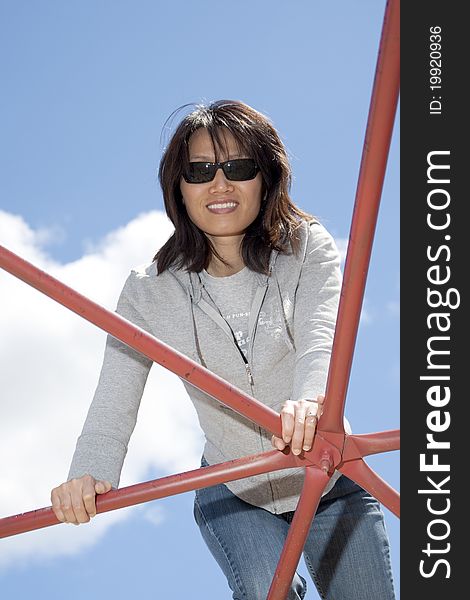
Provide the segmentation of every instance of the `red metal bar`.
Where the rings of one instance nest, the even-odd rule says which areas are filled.
[[[330,478],[324,471],[315,467],[306,467],[305,472],[305,480],[301,495],[281,555],[269,592],[267,600],[285,600],[287,595],[297,567],[315,514],[323,492]]]
[[[281,421],[278,413],[250,396],[199,364],[164,343],[119,315],[102,307],[55,278],[0,245],[0,267],[32,286],[88,321],[96,325],[139,352],[183,378],[195,386],[276,435],[281,437]]]
[[[361,459],[346,462],[337,469],[353,480],[366,490],[393,513],[398,517],[400,516],[400,497],[398,493],[376,473]]]
[[[323,426],[326,431],[343,432],[343,418],[345,401],[367,275],[378,211],[399,93],[399,42],[400,8],[399,0],[390,0],[386,7],[377,65],[361,163],[351,228],[342,289],[326,391],[323,418]]]
[[[275,450],[264,453],[250,456],[174,475],[113,490],[103,495],[96,495],[96,504],[97,514],[130,506],[194,490],[244,478],[260,474],[298,466],[296,458],[292,453],[286,454]],[[0,538],[7,537],[61,523],[56,518],[50,506],[21,514],[0,519]]]
[[[283,453],[276,450],[241,458],[191,471],[121,488],[96,497],[97,513],[108,511],[197,489],[267,472],[289,468],[314,466],[318,468],[325,468],[331,473],[342,460],[340,451],[337,445],[337,434],[329,434],[325,438],[320,430],[315,437],[312,449],[308,452],[303,452],[298,456],[293,455],[288,448]],[[0,519],[0,538],[9,536],[40,528],[59,524],[50,507],[47,507],[21,514],[11,516]]]
[[[343,453],[343,459],[344,461],[356,458],[361,458],[369,455],[396,450],[400,448],[400,430],[390,430],[376,433],[346,435],[346,438]]]

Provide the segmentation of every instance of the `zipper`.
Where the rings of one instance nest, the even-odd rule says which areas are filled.
[[[251,395],[254,396],[254,381],[252,371],[249,362],[247,358],[239,346],[236,338],[232,330],[233,340],[240,355],[244,363],[248,381],[249,385],[250,385]]]
[[[254,395],[254,380],[249,360],[242,351],[231,327],[221,314],[216,304],[206,289],[206,292],[214,306],[210,304],[202,298],[198,302],[199,307],[217,324],[222,328],[222,329],[234,343],[244,363],[248,381],[252,395]],[[250,359],[252,357],[252,348],[254,335],[256,328],[257,321],[260,309],[267,291],[267,286],[258,286],[255,293],[255,296],[250,309],[250,315],[248,327],[249,343],[248,351]],[[203,285],[201,281],[201,286],[205,289]]]
[[[238,344],[237,340],[234,333],[230,326],[229,326],[232,337],[236,347],[244,363],[246,372],[252,395],[254,395],[254,381],[250,365],[248,360]],[[251,339],[250,342],[251,344]]]
[[[248,362],[245,362],[245,367],[252,392],[253,392],[254,381],[253,378],[250,366],[249,366]]]
[[[225,333],[232,339],[244,363],[246,373],[252,396],[254,397],[254,381],[252,372],[249,361],[253,359],[253,344],[260,310],[267,292],[268,284],[257,287],[250,311],[250,315],[248,327],[249,342],[248,351],[249,360],[244,354],[239,345],[231,327],[223,317],[217,307],[217,310],[201,297],[197,303],[202,310],[216,323],[220,326]],[[263,449],[263,436],[262,429],[258,424],[253,424],[256,431],[258,431],[260,447]],[[274,490],[268,474],[266,474],[272,500],[273,506],[276,505]],[[206,292],[214,305],[217,306],[211,297],[207,289]],[[199,281],[202,287],[204,287],[201,281],[199,276]],[[272,268],[270,265],[270,274]]]
[[[254,398],[254,382],[252,372],[248,361],[243,352],[238,345],[237,340],[233,334],[233,338],[239,352],[244,362],[247,376],[248,380],[250,386],[251,394]],[[268,473],[266,473],[267,484],[269,488],[271,495],[271,499],[273,506],[276,506],[276,502],[274,490],[273,485],[271,481]],[[253,425],[258,434],[259,438],[259,442],[261,450],[264,451],[263,444],[263,432],[261,427],[254,422]]]
[[[254,395],[254,381],[252,371],[250,365],[253,361],[253,344],[258,321],[259,313],[268,289],[268,280],[258,285],[255,294],[250,310],[250,314],[248,326],[248,335],[249,339],[248,352],[248,358],[244,355],[230,326],[221,314],[216,304],[202,282],[198,272],[197,278],[200,288],[204,288],[214,306],[211,306],[200,294],[196,303],[215,323],[219,325],[226,334],[232,339],[244,362],[246,372],[252,395]],[[269,271],[270,278],[278,253],[278,251],[273,251],[270,258]],[[192,281],[193,274],[190,274],[190,280]]]

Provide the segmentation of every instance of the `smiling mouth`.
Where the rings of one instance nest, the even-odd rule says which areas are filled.
[[[238,205],[238,203],[229,201],[227,202],[218,202],[207,205],[207,208],[212,212],[230,212],[234,210],[235,210]]]

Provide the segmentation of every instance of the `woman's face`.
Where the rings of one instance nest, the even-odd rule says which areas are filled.
[[[209,182],[191,184],[181,178],[180,187],[187,212],[192,222],[210,238],[237,236],[243,235],[247,228],[256,218],[260,210],[262,187],[262,176],[259,171],[254,179],[246,181],[231,181],[226,178],[223,170],[219,167],[213,180]],[[199,128],[191,136],[189,140],[189,162],[201,161],[215,162],[214,152],[209,132],[204,128]],[[237,158],[252,158],[239,152],[236,140],[230,132],[222,131],[225,138],[227,154],[220,149],[219,162]]]

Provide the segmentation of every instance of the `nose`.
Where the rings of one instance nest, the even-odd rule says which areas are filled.
[[[211,183],[211,189],[218,191],[225,190],[233,187],[231,181],[227,179],[223,170],[222,167],[219,166],[213,179]]]

